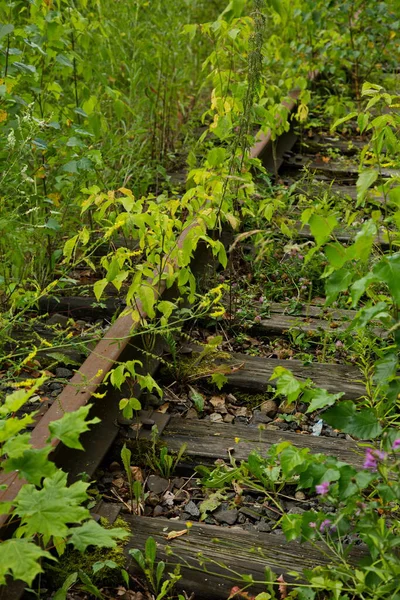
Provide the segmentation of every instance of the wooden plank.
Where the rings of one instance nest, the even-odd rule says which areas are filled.
[[[348,162],[334,162],[334,161],[326,163],[314,160],[314,157],[305,155],[294,155],[286,159],[283,164],[283,169],[303,169],[304,166],[309,170],[325,173],[333,177],[344,176],[357,178],[359,173],[359,164],[351,164]],[[380,177],[400,177],[400,170],[396,169],[382,168],[380,172]]]
[[[291,315],[275,313],[268,319],[263,319],[258,323],[253,324],[255,329],[264,335],[279,335],[291,329],[314,332],[313,333],[329,331],[333,334],[336,332],[343,332],[349,326],[350,322],[330,320],[299,315]]]
[[[169,570],[173,570],[176,564],[181,564],[182,578],[178,584],[178,590],[185,590],[188,596],[194,593],[197,600],[225,600],[229,597],[232,586],[240,584],[240,579],[232,573],[251,574],[256,582],[265,581],[265,567],[270,567],[278,576],[282,574],[288,583],[294,580],[288,573],[328,564],[330,560],[310,544],[300,544],[296,542],[286,542],[284,536],[253,531],[246,531],[238,527],[230,528],[194,523],[188,533],[171,540],[167,540],[167,533],[174,531],[183,531],[187,529],[185,522],[168,520],[161,518],[148,518],[128,515],[124,517],[132,529],[132,535],[124,550],[129,560],[128,567],[129,572],[135,575],[142,575],[135,562],[128,553],[130,548],[137,548],[143,551],[147,538],[152,535],[157,545],[157,560],[165,560]],[[245,588],[250,595],[265,591],[265,587],[260,583]],[[365,554],[358,549],[353,552],[350,560],[356,564]],[[203,566],[203,559],[209,559],[213,563],[206,563],[206,571]]]
[[[245,388],[251,390],[266,391],[268,385],[275,386],[275,380],[270,381],[270,377],[277,366],[281,366],[291,370],[294,376],[303,381],[309,377],[316,386],[326,389],[333,393],[344,392],[344,398],[351,399],[356,399],[365,394],[365,385],[360,382],[361,374],[358,369],[352,366],[322,363],[313,363],[305,366],[301,360],[284,360],[252,356],[241,354],[234,354],[230,360],[220,361],[221,363],[231,366],[234,370],[227,375],[229,385],[240,388]]]
[[[215,423],[205,420],[191,419],[179,417],[172,417],[161,438],[169,450],[178,452],[183,443],[187,444],[185,455],[193,457],[198,465],[203,461],[212,462],[219,458],[229,459],[229,450],[237,461],[246,460],[251,451],[255,450],[264,455],[272,445],[284,441],[288,441],[298,448],[310,448],[311,453],[321,453],[334,456],[343,461],[358,467],[362,466],[364,457],[360,453],[356,442],[346,440],[341,438],[321,437],[291,432],[260,429],[255,425]]]
[[[292,315],[300,315],[308,317],[313,317],[323,319],[328,319],[348,321],[353,319],[358,312],[355,310],[341,309],[329,307],[304,304],[299,304],[296,308],[296,312]],[[289,314],[291,307],[289,302],[278,303],[274,302],[269,305],[269,309],[271,313]]]

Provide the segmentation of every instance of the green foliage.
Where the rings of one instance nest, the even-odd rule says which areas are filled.
[[[163,580],[166,565],[162,560],[156,563],[157,547],[154,538],[150,537],[145,542],[144,554],[140,549],[130,549],[129,553],[143,572],[154,593],[157,600],[161,600],[170,595],[174,587],[181,577],[179,573],[179,565],[173,573],[169,573],[168,579]]]
[[[80,481],[67,486],[67,474],[57,468],[48,457],[52,447],[49,441],[44,448],[32,448],[29,441],[30,436],[22,430],[32,420],[32,416],[14,416],[15,410],[21,410],[24,404],[44,380],[40,378],[35,385],[20,389],[7,397],[1,408],[0,430],[3,432],[1,442],[2,468],[6,473],[15,469],[27,482],[22,487],[12,503],[3,503],[2,512],[18,520],[18,525],[13,539],[2,541],[0,545],[1,562],[0,580],[3,584],[6,574],[22,580],[31,585],[34,578],[42,571],[41,560],[45,558],[52,558],[44,548],[51,542],[61,555],[67,543],[83,551],[90,545],[104,547],[115,547],[117,539],[122,539],[128,536],[126,530],[112,529],[105,532],[102,527],[90,519],[90,513],[84,505],[88,498],[87,491],[88,484]],[[79,434],[89,429],[89,425],[98,420],[86,421],[90,406],[74,413],[65,413],[61,419],[53,424],[52,438],[64,439],[74,447],[79,447]],[[72,426],[76,428],[75,432],[71,431]]]

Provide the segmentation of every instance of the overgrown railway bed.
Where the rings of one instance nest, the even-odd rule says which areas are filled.
[[[233,465],[247,460],[251,452],[256,451],[264,455],[273,444],[288,442],[298,448],[309,448],[310,452],[330,455],[358,468],[363,465],[363,449],[349,436],[336,432],[331,436],[314,434],[319,414],[302,429],[298,422],[284,419],[271,400],[270,412],[263,410],[263,401],[248,409],[240,397],[251,394],[270,399],[273,372],[278,367],[289,368],[299,381],[311,380],[314,385],[350,400],[356,400],[367,393],[359,369],[347,362],[314,362],[289,356],[285,359],[267,351],[248,354],[245,344],[240,353],[233,350],[215,359],[213,353],[206,365],[211,374],[220,368],[227,382],[221,393],[205,385],[198,394],[206,399],[209,410],[204,419],[193,413],[193,398],[186,397],[180,410],[174,381],[163,373],[160,380],[166,392],[161,410],[145,405],[149,398],[135,390],[145,408],[132,421],[121,419],[117,401],[125,394],[107,386],[105,395],[95,400],[92,412],[102,422],[81,437],[85,452],[75,451],[58,444],[54,451],[56,464],[67,471],[72,482],[83,472],[102,481],[108,474],[108,484],[101,486],[104,497],[93,510],[94,515],[104,516],[112,522],[122,513],[133,534],[125,549],[127,556],[130,548],[144,549],[147,537],[151,535],[157,542],[157,559],[164,560],[171,569],[179,562],[182,576],[177,587],[198,598],[227,599],[234,584],[245,588],[249,594],[262,592],[266,566],[286,582],[293,581],[293,573],[329,563],[329,558],[307,543],[287,542],[276,524],[275,507],[268,495],[261,501],[258,494],[247,493],[247,501],[241,507],[237,491],[219,502],[207,517],[199,523],[199,492],[194,469],[200,465],[211,467],[217,461]],[[346,144],[337,138],[327,142],[316,137],[300,140],[292,130],[287,136],[277,157],[268,135],[252,150],[270,167],[274,159],[279,169],[278,177],[286,186],[296,183],[305,194],[320,193],[321,187],[344,200],[357,197],[357,169],[342,157],[348,155]],[[67,411],[73,411],[91,400],[93,392],[103,392],[102,380],[116,361],[142,359],[148,371],[157,378],[158,371],[169,359],[162,340],[157,340],[150,359],[130,332],[132,320],[129,315],[118,318],[49,409],[41,418],[32,432],[33,445],[40,448],[48,436],[48,425]],[[247,348],[268,347],[270,340],[287,339],[288,332],[318,337],[344,333],[355,317],[355,311],[340,308],[328,309],[302,301],[293,312],[288,302],[267,302],[269,315],[257,319],[256,326],[247,332]],[[165,478],[160,478],[149,487],[149,478],[143,484],[143,489],[153,497],[153,505],[143,502],[136,515],[129,514],[124,471],[117,458],[123,444],[127,444],[134,456],[141,444],[151,439],[153,425],[158,429],[158,441],[177,454],[184,445],[185,450],[174,475],[165,485]],[[0,499],[11,502],[23,483],[17,473],[0,476],[0,482],[8,485]],[[312,497],[291,494],[282,505],[293,514],[304,512],[302,506],[317,506]],[[203,346],[183,344],[181,359],[197,364]],[[22,597],[24,587],[14,583],[3,590],[0,597],[10,599]],[[309,227],[298,225],[298,237],[292,241],[292,245],[313,239]],[[336,239],[344,244],[350,243],[359,228],[343,229]],[[71,315],[79,308],[79,300],[74,299],[55,311]],[[200,273],[208,260],[206,249],[202,248],[194,259]],[[350,560],[356,562],[364,555],[363,545],[354,547]],[[326,153],[327,145],[335,155],[335,162],[321,160],[322,148]],[[143,576],[135,562],[129,557],[129,570],[136,578]],[[185,381],[192,391],[196,381],[205,381],[206,372]],[[103,312],[113,312],[115,300],[109,300]],[[377,236],[375,243],[385,248],[387,240]],[[297,220],[299,213],[295,206],[289,218]],[[188,231],[184,231],[179,242],[183,244]],[[247,587],[250,575],[256,583]],[[204,327],[197,339],[206,336]],[[157,354],[164,356],[161,362],[156,359]],[[232,340],[223,345],[225,352]]]

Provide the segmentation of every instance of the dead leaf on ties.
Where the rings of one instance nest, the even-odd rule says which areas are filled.
[[[164,404],[160,406],[157,410],[157,412],[164,414],[168,411],[169,407],[169,402],[165,402]]]
[[[287,588],[287,584],[284,579],[283,575],[280,575],[277,579],[277,580],[279,583],[278,589],[279,589],[281,600],[284,600],[288,595]]]
[[[166,536],[167,539],[170,540],[180,537],[188,533],[188,531],[186,528],[185,530],[175,531],[170,531]]]

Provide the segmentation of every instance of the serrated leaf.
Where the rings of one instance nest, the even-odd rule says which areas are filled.
[[[43,571],[40,561],[44,558],[51,560],[55,560],[50,553],[40,548],[40,546],[26,539],[11,539],[0,542],[0,585],[6,584],[6,576],[11,575],[14,579],[23,581],[30,586],[37,575]]]
[[[43,543],[47,544],[52,537],[65,538],[68,534],[70,524],[78,523],[89,516],[88,510],[81,505],[87,498],[86,490],[89,484],[79,481],[67,487],[67,474],[58,470],[51,478],[44,478],[43,489],[37,490],[34,485],[29,484],[22,487],[15,500],[15,514],[21,519],[21,524],[17,531],[18,535],[33,536],[39,535],[43,536]]]
[[[89,425],[95,424],[100,422],[100,419],[96,417],[88,421],[86,419],[92,404],[88,404],[79,408],[78,410],[64,414],[62,418],[49,424],[49,428],[51,435],[50,439],[57,438],[68,447],[77,449],[84,450],[79,438],[82,433],[89,430]]]
[[[30,483],[39,486],[43,477],[50,477],[56,472],[56,468],[54,464],[48,460],[48,455],[52,449],[51,447],[46,447],[40,449],[30,448],[26,450],[22,455],[14,458],[9,458],[2,463],[2,466],[5,472],[17,471],[20,478],[26,479]]]
[[[116,546],[116,540],[124,540],[130,535],[129,532],[122,528],[105,529],[97,522],[91,519],[79,527],[74,528],[68,542],[81,552],[85,552],[88,546],[104,547],[113,548]]]

